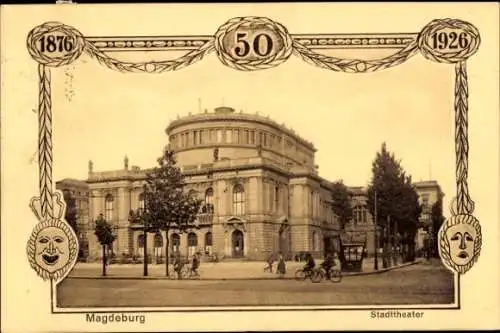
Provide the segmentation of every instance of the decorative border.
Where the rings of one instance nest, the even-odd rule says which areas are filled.
[[[452,217],[439,229],[439,250],[442,260],[447,267],[458,274],[465,274],[478,259],[482,243],[480,223],[472,216],[474,204],[469,195],[468,186],[468,88],[466,62],[479,48],[480,38],[477,28],[465,21],[450,18],[433,20],[418,33],[350,34],[290,34],[285,26],[267,17],[234,17],[223,24],[212,36],[143,36],[121,37],[86,37],[76,29],[58,22],[47,22],[32,29],[27,38],[27,47],[30,54],[38,64],[39,80],[39,185],[40,197],[32,198],[30,205],[40,222],[58,220],[66,224],[55,212],[57,194],[54,190],[52,175],[52,124],[50,68],[65,66],[75,61],[84,53],[110,69],[122,72],[160,73],[184,69],[214,52],[224,65],[240,71],[252,71],[273,68],[285,62],[293,55],[312,65],[334,71],[361,74],[387,69],[402,64],[418,53],[435,62],[453,64],[455,68],[455,104],[456,195],[451,206]],[[474,253],[465,265],[456,262],[450,246],[450,238],[446,232],[457,225],[475,233]],[[186,51],[187,53],[172,60],[134,62],[122,61],[112,57],[110,53],[127,51]],[[318,51],[333,49],[357,49],[395,49],[394,54],[374,60],[346,59],[326,55]],[[69,272],[74,265],[74,260],[65,272],[49,276],[52,282],[60,282]],[[31,263],[33,251],[27,251]]]

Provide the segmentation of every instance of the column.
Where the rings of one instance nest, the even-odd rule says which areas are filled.
[[[230,240],[231,234],[231,230],[228,230],[230,231],[224,233],[224,255],[228,257],[230,257],[232,254]]]
[[[180,234],[180,244],[179,249],[181,256],[186,256],[187,258],[188,252],[188,248],[187,233],[184,233]]]
[[[248,257],[248,255],[250,247],[252,244],[249,243],[249,239],[248,234],[249,230],[245,230],[243,234],[244,240],[243,238],[244,252],[244,257]]]
[[[116,247],[117,251],[118,251],[117,255],[128,252],[129,246],[128,239],[129,241],[128,230],[128,217],[130,209],[130,189],[127,187],[120,187],[118,190],[118,194],[116,199],[117,203],[117,215],[116,224],[118,228],[117,232]]]

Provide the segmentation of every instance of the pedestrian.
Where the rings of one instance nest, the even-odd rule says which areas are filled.
[[[177,276],[179,280],[182,279],[182,273],[183,263],[182,261],[179,253],[177,253],[175,257],[173,267],[174,265],[174,270],[177,274]]]
[[[268,258],[266,262],[267,262],[267,266],[264,269],[264,271],[266,271],[268,270],[271,274],[273,270],[274,256],[274,255],[275,254],[271,253]]]
[[[198,271],[197,271],[199,267],[200,263],[199,253],[195,253],[193,256],[192,260],[191,273],[191,274],[195,276],[199,276]]]
[[[284,278],[284,276],[286,273],[286,264],[284,258],[282,254],[280,254],[279,257],[278,261],[277,270],[280,276],[280,278]]]

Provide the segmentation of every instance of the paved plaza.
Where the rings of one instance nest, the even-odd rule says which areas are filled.
[[[437,261],[419,263],[376,274],[346,275],[340,283],[301,281],[290,279],[280,280],[273,274],[263,272],[264,263],[245,263],[229,262],[204,264],[201,270],[202,278],[198,280],[166,280],[164,265],[150,265],[151,278],[141,278],[142,266],[137,264],[132,267],[113,265],[109,267],[110,278],[99,278],[99,266],[92,264],[80,265],[74,269],[70,276],[57,286],[57,303],[59,307],[146,307],[252,305],[393,305],[416,304],[452,304],[454,300],[454,276]],[[289,263],[287,276],[291,277],[300,263]],[[218,277],[226,277],[224,281]]]
[[[278,275],[264,271],[265,263],[258,261],[224,261],[219,263],[207,262],[202,262],[199,271],[201,280],[236,279],[277,279]],[[112,264],[107,267],[107,278],[144,278],[143,273],[143,264]],[[78,263],[70,274],[70,277],[80,278],[101,277],[102,273],[102,263]],[[150,264],[148,267],[148,274],[147,278],[157,279],[166,278],[166,272],[165,264]],[[305,263],[301,262],[290,261],[286,263],[286,270],[285,278],[293,278],[296,270],[303,267]],[[363,268],[361,272],[346,272],[345,275],[354,275],[370,273],[374,272],[374,259],[365,259],[363,263]],[[384,271],[381,262],[379,264],[379,270]],[[276,263],[272,268],[276,270]],[[322,261],[316,261],[318,265]],[[415,263],[408,263],[407,265]]]

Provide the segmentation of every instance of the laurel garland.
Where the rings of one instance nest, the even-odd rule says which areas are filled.
[[[328,56],[315,52],[295,40],[293,43],[293,48],[294,54],[298,56],[308,63],[319,67],[335,71],[350,73],[373,72],[389,68],[403,63],[418,52],[418,46],[416,41],[413,41],[404,48],[392,55],[381,59],[373,60],[344,59]]]
[[[45,64],[39,64],[38,69],[40,81],[39,89],[39,110],[38,115],[39,133],[38,137],[39,141],[38,153],[39,157],[39,181],[41,212],[42,219],[53,218],[54,212],[52,174],[52,164],[53,160],[52,149],[52,126],[51,93],[51,81],[50,70]]]
[[[97,61],[108,68],[122,72],[129,72],[138,73],[143,72],[156,73],[160,73],[168,71],[174,71],[182,69],[199,61],[214,50],[214,39],[211,39],[198,49],[190,52],[185,55],[173,60],[161,61],[137,62],[125,62],[111,57],[104,53],[91,43],[89,41],[85,40],[84,52],[88,54],[91,57],[97,59]]]
[[[466,64],[464,60],[456,64],[455,69],[456,76],[455,87],[455,99],[454,103],[455,113],[455,140],[456,162],[456,181],[457,191],[456,202],[452,207],[453,214],[472,214],[474,207],[474,203],[469,196],[468,183],[467,184],[468,172],[468,154],[469,150],[468,137],[468,85],[467,81]]]

